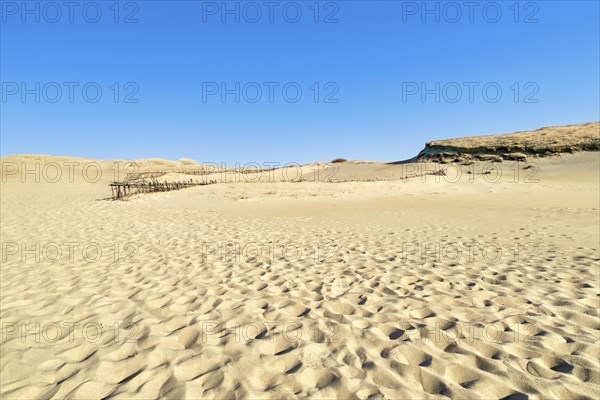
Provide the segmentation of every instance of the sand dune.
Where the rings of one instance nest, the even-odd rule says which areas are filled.
[[[450,397],[464,399],[597,398],[600,383],[599,256],[599,155],[595,151],[519,163],[483,164],[452,167],[444,175],[435,173],[440,164],[341,163],[333,176],[315,176],[315,171],[330,173],[326,166],[302,166],[303,180],[281,175],[195,187],[177,191],[133,196],[127,201],[108,201],[108,183],[115,179],[113,162],[36,156],[3,157],[1,204],[1,396],[6,399],[209,398],[417,399]],[[145,168],[171,168],[171,179],[178,179],[180,163],[142,162]],[[100,164],[102,175],[92,180],[90,162]],[[61,179],[51,174],[50,162],[61,166]],[[75,162],[71,181],[65,162]],[[39,183],[35,179],[35,167],[40,162]]]
[[[476,157],[480,155],[496,155],[499,159],[518,160],[531,156],[549,156],[564,153],[573,153],[583,151],[600,151],[600,122],[585,124],[547,127],[532,131],[519,132],[508,134],[477,136],[431,141],[426,146],[419,154],[419,159],[437,159],[441,158],[451,162],[458,155],[461,159]]]

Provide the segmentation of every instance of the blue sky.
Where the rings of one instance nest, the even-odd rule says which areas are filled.
[[[542,127],[599,120],[600,18],[599,1],[482,1],[466,7],[465,2],[349,1],[206,2],[200,1],[121,1],[81,1],[71,9],[62,2],[1,1],[1,155],[31,153],[114,159],[160,158],[175,159],[185,157],[207,162],[295,162],[326,161],[337,158],[395,161],[412,157],[430,140],[460,136],[511,132]]]

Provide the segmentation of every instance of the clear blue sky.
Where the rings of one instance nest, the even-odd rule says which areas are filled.
[[[337,157],[389,161],[405,159],[415,155],[428,140],[460,136],[499,133],[599,120],[599,24],[599,1],[558,1],[518,2],[513,1],[477,2],[471,9],[462,2],[426,2],[387,1],[321,1],[315,8],[315,1],[239,2],[165,1],[123,1],[116,8],[113,1],[80,2],[71,9],[60,2],[19,2],[2,1],[1,35],[1,155],[32,153],[113,159],[131,159],[151,157],[174,159],[185,157],[207,162],[294,162],[327,161]],[[221,84],[233,92],[239,81],[239,103],[234,92],[221,97]],[[422,98],[423,83],[431,92]],[[303,95],[294,103],[298,86]],[[96,103],[96,88],[103,90]],[[436,103],[436,81],[440,101]]]

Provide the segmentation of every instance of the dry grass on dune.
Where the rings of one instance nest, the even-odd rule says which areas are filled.
[[[562,153],[571,153],[579,151],[600,151],[600,123],[594,122],[585,124],[550,127],[542,128],[534,131],[520,132],[510,134],[479,136],[466,137],[443,140],[436,140],[429,142],[421,153],[422,156],[443,152],[456,152],[465,154],[482,153],[512,153],[516,152],[535,155],[540,155]]]

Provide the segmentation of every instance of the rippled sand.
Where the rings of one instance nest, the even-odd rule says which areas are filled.
[[[1,197],[1,397],[8,399],[189,398],[331,398],[346,399],[489,398],[597,398],[600,384],[599,259],[599,153],[581,153],[531,161],[532,168],[506,163],[496,165],[503,175],[482,175],[482,169],[463,166],[457,176],[424,175],[426,165],[342,164],[334,170],[337,183],[323,182],[311,166],[303,169],[307,182],[292,182],[277,175],[257,183],[226,183],[136,196],[126,201],[109,201],[109,183],[114,177],[110,162],[98,162],[103,175],[94,183],[90,167],[84,180],[81,169],[91,161],[44,157],[4,157]],[[22,162],[40,165],[40,182],[22,172]],[[49,163],[57,163],[64,172],[55,184],[56,176]],[[67,173],[73,164],[72,182]]]

